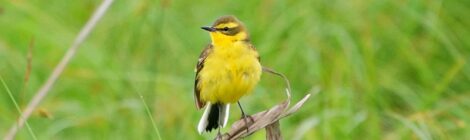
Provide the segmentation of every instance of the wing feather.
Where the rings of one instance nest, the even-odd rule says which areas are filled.
[[[195,78],[194,93],[195,101],[197,109],[200,109],[204,107],[205,106],[205,102],[201,101],[200,96],[200,92],[201,90],[199,86],[199,81],[201,80],[199,77],[199,72],[203,69],[205,61],[205,60],[207,57],[212,51],[212,45],[208,45],[202,52],[199,57],[196,67],[196,74]]]

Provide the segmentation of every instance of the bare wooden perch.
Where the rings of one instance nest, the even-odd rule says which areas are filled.
[[[279,126],[279,120],[298,111],[309,98],[311,94],[308,94],[302,99],[289,109],[290,100],[291,100],[290,86],[289,82],[285,76],[268,68],[263,67],[263,71],[277,75],[283,77],[286,82],[287,86],[286,91],[287,99],[279,104],[267,110],[259,112],[255,114],[250,117],[252,119],[247,119],[246,124],[243,118],[233,123],[231,129],[220,137],[214,138],[217,140],[228,140],[241,139],[250,135],[255,132],[260,130],[264,128],[266,129],[266,139],[271,140],[277,140],[282,139],[281,132]]]
[[[309,98],[311,94],[307,94],[303,99],[298,102],[292,107],[288,110],[288,106],[290,102],[290,98],[279,104],[269,109],[255,114],[251,116],[252,120],[250,118],[248,124],[246,124],[243,119],[239,120],[232,125],[231,129],[227,133],[223,134],[221,138],[217,138],[215,139],[229,140],[236,139],[240,139],[249,135],[264,128],[266,129],[266,139],[271,140],[275,140],[282,139],[281,134],[279,127],[279,120],[287,116],[292,114],[298,110]],[[245,126],[246,125],[248,128],[248,132]]]

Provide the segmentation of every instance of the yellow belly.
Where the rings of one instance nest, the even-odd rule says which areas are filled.
[[[200,85],[201,93],[200,91],[201,100],[208,101],[213,103],[217,102],[224,103],[235,103],[243,96],[251,92],[260,79],[262,69],[257,57],[258,55],[256,51],[249,48],[250,47],[239,45],[222,48],[215,47],[212,53],[206,58],[203,69],[200,72]]]

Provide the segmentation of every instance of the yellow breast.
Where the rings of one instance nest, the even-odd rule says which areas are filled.
[[[260,79],[262,68],[257,58],[258,56],[257,52],[249,47],[245,42],[239,42],[229,46],[214,46],[212,53],[205,60],[204,66],[200,72],[200,87],[201,91],[200,96],[203,101],[209,101],[213,103],[217,102],[226,103],[234,103],[253,89]]]

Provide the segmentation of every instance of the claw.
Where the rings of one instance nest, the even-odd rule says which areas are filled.
[[[242,116],[241,120],[242,119],[243,119],[245,124],[245,126],[244,126],[246,130],[247,134],[249,131],[249,126],[252,124],[247,123],[250,121],[250,123],[254,122],[254,119],[249,115],[247,115],[243,113]],[[249,120],[249,121],[247,120],[248,118]]]

